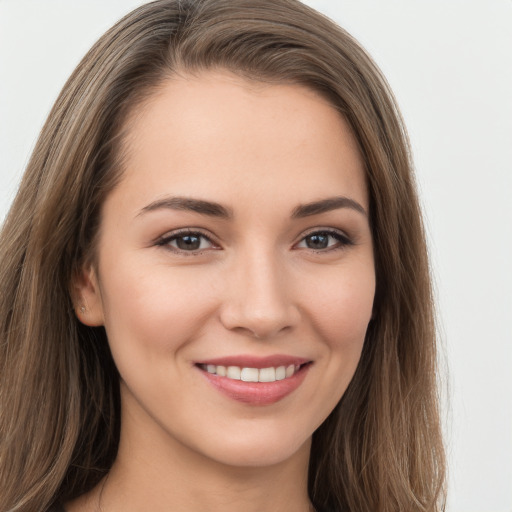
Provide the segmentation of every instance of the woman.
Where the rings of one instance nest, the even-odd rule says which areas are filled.
[[[143,510],[270,510],[437,511],[443,508],[444,463],[436,394],[435,342],[428,263],[405,132],[389,88],[370,58],[344,30],[295,0],[207,0],[185,1],[159,0],[136,9],[103,36],[73,73],[48,118],[1,234],[1,411],[0,480],[0,510],[57,510],[78,511]]]

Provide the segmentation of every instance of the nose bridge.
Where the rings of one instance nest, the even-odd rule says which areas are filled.
[[[225,326],[230,329],[244,330],[259,338],[272,336],[287,328],[291,327],[298,321],[298,311],[290,294],[288,273],[285,263],[272,247],[260,247],[248,248],[236,256],[228,293],[224,305],[222,319]]]

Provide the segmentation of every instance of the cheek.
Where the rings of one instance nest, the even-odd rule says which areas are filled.
[[[308,316],[314,339],[319,340],[316,364],[312,368],[312,373],[315,377],[308,402],[315,405],[311,417],[317,422],[312,426],[316,428],[330,414],[344,394],[353,377],[359,363],[368,325],[372,314],[375,286],[375,279],[372,259],[368,258],[367,263],[354,264],[354,260],[347,265],[334,266],[315,276],[316,287],[313,286],[313,281],[308,281],[310,293],[303,297],[303,309],[308,311]]]
[[[122,347],[124,353],[129,349],[138,357],[151,355],[156,356],[176,351],[192,337],[203,324],[203,319],[208,317],[214,306],[215,295],[207,289],[197,290],[201,280],[199,275],[186,271],[174,272],[164,265],[145,266],[134,261],[117,262],[114,268],[104,267],[104,291],[105,327],[113,352]]]
[[[352,266],[348,272],[344,270],[332,272],[329,279],[323,279],[323,286],[318,286],[315,295],[311,297],[310,302],[311,317],[315,324],[315,328],[322,333],[322,336],[332,351],[343,350],[355,351],[358,355],[362,348],[368,324],[371,318],[375,291],[375,278],[373,265]]]

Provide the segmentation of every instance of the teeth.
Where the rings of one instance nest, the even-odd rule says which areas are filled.
[[[258,382],[259,374],[259,373],[258,369],[252,368],[243,368],[241,371],[241,380],[247,382]]]
[[[243,367],[215,365],[208,364],[200,366],[209,373],[235,380],[241,380],[245,382],[272,382],[292,377],[299,369],[301,365],[293,365],[263,368],[262,369]]]
[[[236,380],[240,380],[241,378],[241,370],[239,367],[233,366],[229,366],[228,368],[227,366],[226,376],[231,379]]]
[[[286,378],[286,368],[283,366],[279,366],[281,367],[276,368],[275,376],[276,380],[282,380]]]
[[[259,379],[258,377],[259,382],[274,382],[276,379],[276,369],[272,367],[268,368],[264,368],[259,370]]]

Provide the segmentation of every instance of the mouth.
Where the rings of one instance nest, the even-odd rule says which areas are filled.
[[[297,389],[303,382],[309,369],[312,365],[313,361],[287,356],[273,356],[269,358],[233,357],[196,363],[195,365],[210,384],[224,395],[236,401],[251,405],[270,405],[283,399]]]
[[[246,382],[254,382],[266,383],[284,380],[292,377],[304,366],[310,362],[299,365],[295,364],[283,365],[275,367],[256,368],[250,367],[231,366],[208,364],[198,364],[200,369],[214,375],[232,380],[236,380]]]

